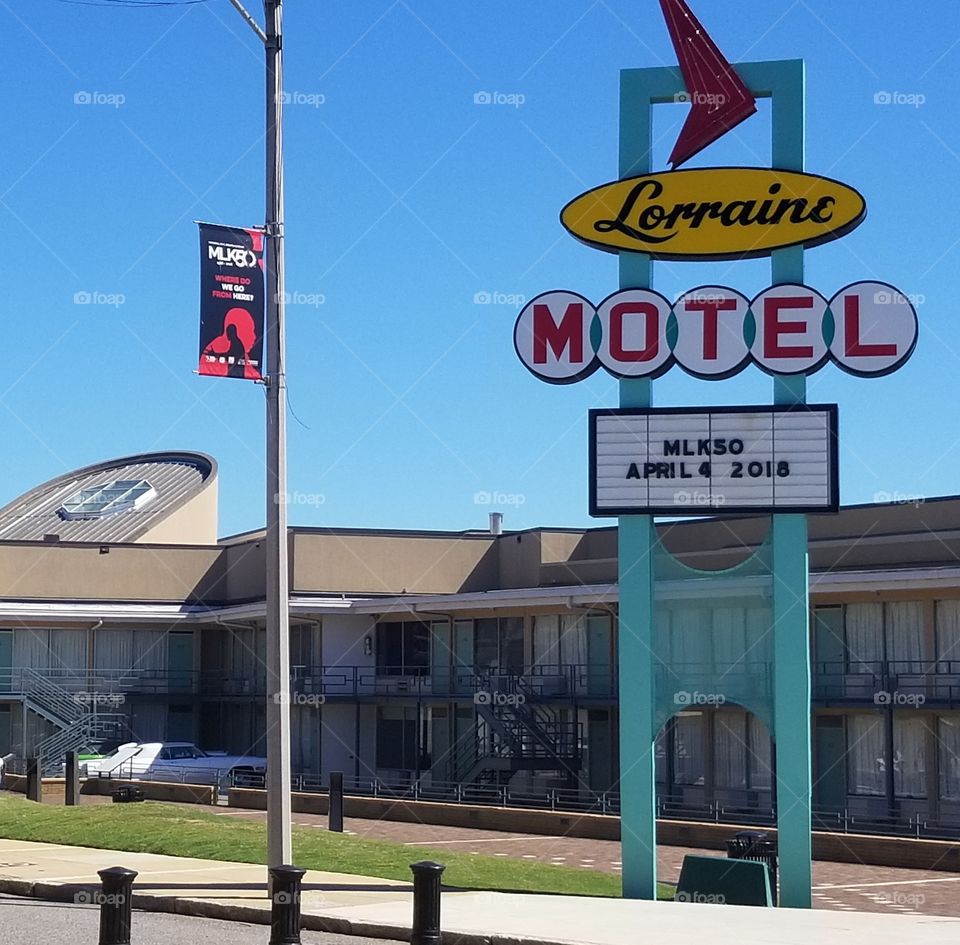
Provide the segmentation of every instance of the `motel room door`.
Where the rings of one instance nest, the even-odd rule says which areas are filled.
[[[0,630],[0,692],[11,692],[13,687],[12,673],[13,659],[13,630]]]
[[[194,636],[193,631],[170,631],[168,635],[168,662],[169,684],[170,691],[177,692],[189,692],[193,687],[194,653]]]

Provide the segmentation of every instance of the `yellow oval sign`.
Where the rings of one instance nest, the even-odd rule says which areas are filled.
[[[773,169],[727,167],[672,171],[629,178],[602,185],[575,198],[561,212],[561,223],[572,235],[594,247],[610,252],[639,251],[660,259],[734,259],[766,255],[772,251],[794,245],[814,246],[843,236],[861,223],[867,213],[863,195],[841,182],[811,174]]]

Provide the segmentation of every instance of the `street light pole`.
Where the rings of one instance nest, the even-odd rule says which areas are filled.
[[[282,44],[282,0],[264,0],[265,30],[261,28],[239,0],[229,0],[264,44],[266,63],[266,218],[265,222],[266,362],[267,415],[266,420],[266,626],[267,852],[268,868],[292,863],[291,808],[289,610],[286,478],[286,403],[284,305],[284,210],[282,109],[283,75]]]
[[[266,104],[266,315],[267,377],[266,467],[267,471],[266,604],[267,707],[266,712],[267,764],[266,768],[268,867],[292,863],[291,808],[289,604],[286,481],[286,406],[284,296],[284,214],[282,104],[283,80],[282,39],[282,0],[265,0]]]

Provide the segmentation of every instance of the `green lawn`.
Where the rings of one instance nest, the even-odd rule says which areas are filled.
[[[235,818],[220,817],[198,806],[196,810],[155,802],[86,805],[72,808],[50,804],[38,805],[18,797],[0,796],[0,837],[90,847],[248,863],[264,863],[266,850],[265,825]],[[419,859],[434,859],[445,865],[444,884],[462,888],[546,892],[611,897],[620,896],[620,877],[591,870],[535,863],[506,857],[489,857],[359,838],[312,828],[294,827],[294,863],[304,868],[365,875],[410,881],[409,864]],[[661,887],[661,898],[672,898],[672,887]]]

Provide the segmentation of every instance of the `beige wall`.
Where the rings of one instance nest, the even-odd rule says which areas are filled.
[[[206,483],[200,492],[159,522],[138,539],[137,543],[169,543],[199,545],[216,545],[218,538],[218,522],[217,517],[218,485],[216,477]]]
[[[489,535],[449,536],[338,534],[299,531],[294,537],[292,589],[299,592],[314,592],[396,594],[452,593],[492,589],[497,586],[498,574],[495,538]]]
[[[109,546],[109,553],[102,553],[98,545],[66,545],[35,543],[0,543],[0,597],[35,599],[168,600],[220,599],[222,595],[220,559],[223,549],[133,545]]]

